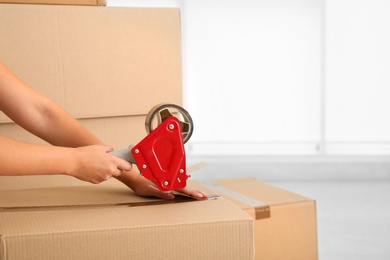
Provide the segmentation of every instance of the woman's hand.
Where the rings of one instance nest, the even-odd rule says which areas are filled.
[[[107,180],[112,177],[117,177],[121,175],[125,171],[131,171],[132,165],[128,162],[107,153],[113,150],[111,147],[102,145],[92,145],[76,148],[74,148],[73,159],[74,162],[72,167],[68,174],[81,180],[90,182],[95,184],[100,183]]]
[[[151,196],[170,200],[175,198],[175,195],[171,191],[163,192],[165,191],[160,191],[154,183],[141,176],[139,172],[134,167],[133,170],[125,172],[116,178],[129,187],[139,196]],[[187,195],[199,199],[207,197],[207,194],[201,191],[192,189],[189,186],[177,191]]]

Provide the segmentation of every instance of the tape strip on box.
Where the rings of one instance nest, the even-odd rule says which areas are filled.
[[[255,213],[255,218],[256,220],[260,219],[269,218],[271,217],[270,207],[269,205],[265,203],[247,196],[232,190],[219,185],[211,181],[206,181],[202,183],[217,192],[220,193],[224,194],[236,200],[246,204],[254,209]]]

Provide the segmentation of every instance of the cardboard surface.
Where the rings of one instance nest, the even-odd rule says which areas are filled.
[[[101,5],[105,6],[108,2],[105,0],[0,0],[0,3],[7,3],[26,4],[50,4],[69,5]]]
[[[121,149],[126,148],[130,145],[134,145],[144,138],[147,134],[145,127],[145,116],[126,116],[124,117],[96,118],[90,119],[81,119],[80,122],[100,139],[104,143],[111,146],[115,149]],[[31,134],[19,126],[13,123],[8,123],[6,124],[0,124],[0,135],[19,140],[25,142],[39,144],[46,144],[46,142]]]
[[[0,4],[0,59],[28,84],[39,91],[55,100],[107,145],[120,149],[136,144],[146,136],[145,125],[145,114],[158,103],[167,103],[182,104],[180,9],[168,8],[131,8],[35,5]],[[80,181],[64,176],[38,176],[8,177],[0,176],[0,189],[7,189],[51,186],[80,185]],[[0,135],[26,142],[41,144],[45,142],[16,125],[0,111]]]
[[[145,205],[149,201],[162,201],[157,199],[143,198],[136,196],[127,188],[114,180],[101,185],[90,185],[57,189],[53,188],[31,189],[8,191],[0,191],[0,260],[19,259],[214,259],[253,259],[253,219],[240,209],[222,198],[210,200],[194,201],[156,205]],[[68,206],[53,208],[53,205],[60,206]]]
[[[112,146],[115,150],[123,149],[136,144],[147,135],[145,128],[145,116],[128,116],[126,117],[115,117],[103,118],[81,119],[80,122],[106,144]],[[84,183],[79,180],[68,176],[54,175],[56,176],[0,176],[0,190],[25,189],[30,188],[55,187],[81,185]],[[0,124],[0,135],[30,143],[43,144],[47,144],[44,141],[29,133],[24,129],[13,123]]]
[[[316,204],[315,200],[300,195],[268,184],[253,178],[241,178],[237,179],[217,180],[211,185],[215,185],[217,193],[238,206],[252,216],[255,220],[254,228],[255,236],[255,259],[287,259],[291,260],[314,259],[318,259],[317,223],[316,216]]]
[[[153,106],[160,103],[169,103],[182,104],[181,37],[179,8],[135,8],[49,5],[32,5],[0,4],[0,59],[28,84],[56,101],[75,117],[80,119],[140,115],[146,115]],[[0,114],[0,122],[11,122],[4,114]]]

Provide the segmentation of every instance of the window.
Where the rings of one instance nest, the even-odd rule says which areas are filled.
[[[148,1],[132,0],[111,0],[108,5],[160,7],[179,7],[182,11],[184,100],[186,107],[194,119],[195,131],[188,145],[191,154],[302,154],[306,155],[333,154],[390,154],[390,47],[390,2],[385,0],[195,0],[152,0]]]
[[[322,1],[304,0],[278,0],[260,1],[216,0],[211,0],[183,1],[183,39],[185,102],[195,122],[195,132],[190,142],[190,150],[195,153],[266,153],[316,153],[321,140],[322,76]]]

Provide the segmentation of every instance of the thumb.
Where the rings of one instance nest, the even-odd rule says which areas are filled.
[[[122,159],[118,158],[117,159],[117,166],[118,164],[117,168],[124,171],[131,171],[132,169],[132,164]]]

